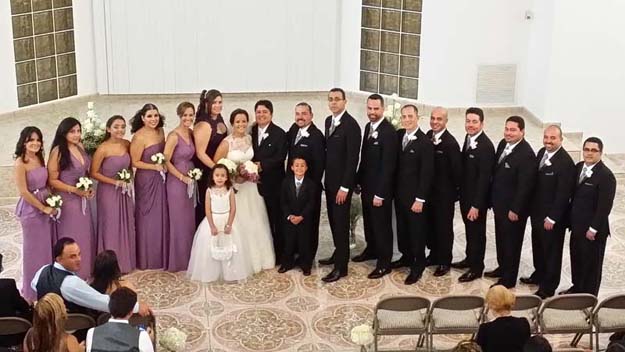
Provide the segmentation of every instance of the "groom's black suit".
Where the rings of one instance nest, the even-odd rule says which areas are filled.
[[[265,136],[259,145],[258,127],[255,123],[251,132],[254,155],[253,162],[260,162],[260,167],[258,188],[259,194],[263,197],[266,206],[273,239],[274,250],[276,254],[283,253],[284,241],[282,226],[280,206],[280,196],[281,184],[285,175],[284,163],[288,147],[286,138],[286,134],[284,130],[271,121],[265,130]],[[279,255],[276,255],[276,261],[280,260]]]

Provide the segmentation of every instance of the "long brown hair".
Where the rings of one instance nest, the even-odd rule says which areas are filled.
[[[27,340],[27,345],[30,352],[46,352],[63,351],[65,348],[65,323],[67,319],[67,312],[62,298],[58,295],[54,293],[48,293],[39,300],[34,309],[33,322],[33,326]]]
[[[211,112],[212,106],[217,97],[222,97],[221,92],[215,89],[209,90],[203,90],[201,93],[196,113],[196,123],[203,121],[208,121],[211,117]],[[221,114],[217,116],[222,118]]]

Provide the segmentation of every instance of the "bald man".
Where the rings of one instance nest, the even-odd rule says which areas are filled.
[[[432,141],[434,148],[434,176],[430,195],[429,210],[427,214],[428,221],[427,244],[430,249],[427,264],[437,266],[433,276],[443,276],[449,272],[452,259],[452,251],[454,235],[453,228],[453,222],[455,207],[455,203],[458,199],[462,173],[462,159],[460,147],[453,135],[447,130],[448,112],[444,107],[437,107],[431,112],[430,121],[431,130],[425,135]]]
[[[544,130],[543,141],[544,147],[540,149],[537,156],[538,170],[530,214],[532,230],[532,248],[534,271],[530,277],[523,277],[519,280],[525,284],[532,284],[540,286],[535,294],[543,298],[553,296],[559,284],[560,280],[563,246],[566,227],[568,226],[566,219],[575,181],[575,165],[569,154],[562,147],[563,138],[561,129],[556,125],[551,125]]]

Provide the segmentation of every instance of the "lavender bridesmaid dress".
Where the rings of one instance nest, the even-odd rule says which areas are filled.
[[[57,238],[68,237],[72,238],[78,243],[81,253],[81,265],[78,273],[81,278],[86,279],[90,277],[95,256],[96,244],[95,234],[91,216],[90,202],[87,199],[86,204],[85,212],[82,211],[83,198],[75,194],[59,191],[58,194],[63,198],[62,212],[59,220],[56,224],[57,230]],[[87,153],[80,149],[84,162],[83,166],[79,160],[70,153],[71,161],[70,165],[67,169],[60,171],[59,180],[68,185],[75,186],[81,176],[88,176],[91,160]]]
[[[188,197],[187,188],[187,184],[181,181],[170,173],[167,176],[167,193],[170,223],[169,232],[169,253],[166,265],[166,270],[174,272],[186,270],[189,260],[195,229],[194,199]],[[178,171],[186,175],[189,170],[193,168],[193,158],[195,154],[195,147],[192,139],[189,144],[178,133],[178,140],[172,155],[171,161]]]
[[[99,183],[97,190],[97,204],[98,214],[97,223],[98,251],[107,250],[111,250],[115,251],[117,256],[119,265],[122,273],[130,273],[136,266],[136,251],[134,211],[134,201],[129,193],[122,194],[122,188],[117,188],[113,185],[105,183]],[[110,156],[104,159],[102,163],[100,172],[105,176],[116,179],[117,172],[123,169],[130,169],[130,155],[127,153],[120,156]]]
[[[165,267],[165,262],[168,255],[167,244],[169,226],[166,185],[159,172],[151,170],[137,169],[135,176],[135,215],[137,258],[137,269],[161,269]],[[144,149],[141,160],[146,163],[153,163],[150,159],[152,155],[164,151],[164,141],[150,146]]]
[[[21,223],[23,235],[23,250],[22,261],[23,265],[22,290],[22,295],[27,299],[32,301],[36,300],[37,296],[35,292],[31,289],[30,284],[36,272],[43,266],[52,262],[52,248],[55,235],[55,228],[53,220],[47,215],[28,203],[23,198],[19,198],[15,212]],[[28,190],[40,201],[44,202],[49,193],[46,187],[48,176],[47,169],[42,166],[26,172]]]

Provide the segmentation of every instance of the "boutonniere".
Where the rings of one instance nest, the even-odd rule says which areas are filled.
[[[341,121],[339,120],[335,122],[334,125],[336,127],[340,125],[341,123]]]
[[[377,139],[378,137],[378,131],[374,131],[371,136],[372,136],[373,139]]]
[[[263,132],[263,134],[261,136],[262,139],[264,139],[268,137],[270,135],[266,132]]]
[[[587,178],[588,178],[592,177],[593,171],[591,169],[587,169],[585,174]]]
[[[413,141],[417,139],[418,138],[414,135],[412,135],[408,137],[409,142],[410,141]]]
[[[304,138],[309,137],[309,133],[306,131],[301,131],[301,137]]]
[[[470,142],[470,148],[472,149],[476,149],[478,144],[477,140],[474,140]]]
[[[436,145],[440,144],[441,140],[442,139],[437,139],[435,138],[433,142],[434,145]]]
[[[549,159],[545,161],[545,165],[548,166],[552,166],[552,164],[550,160]]]

